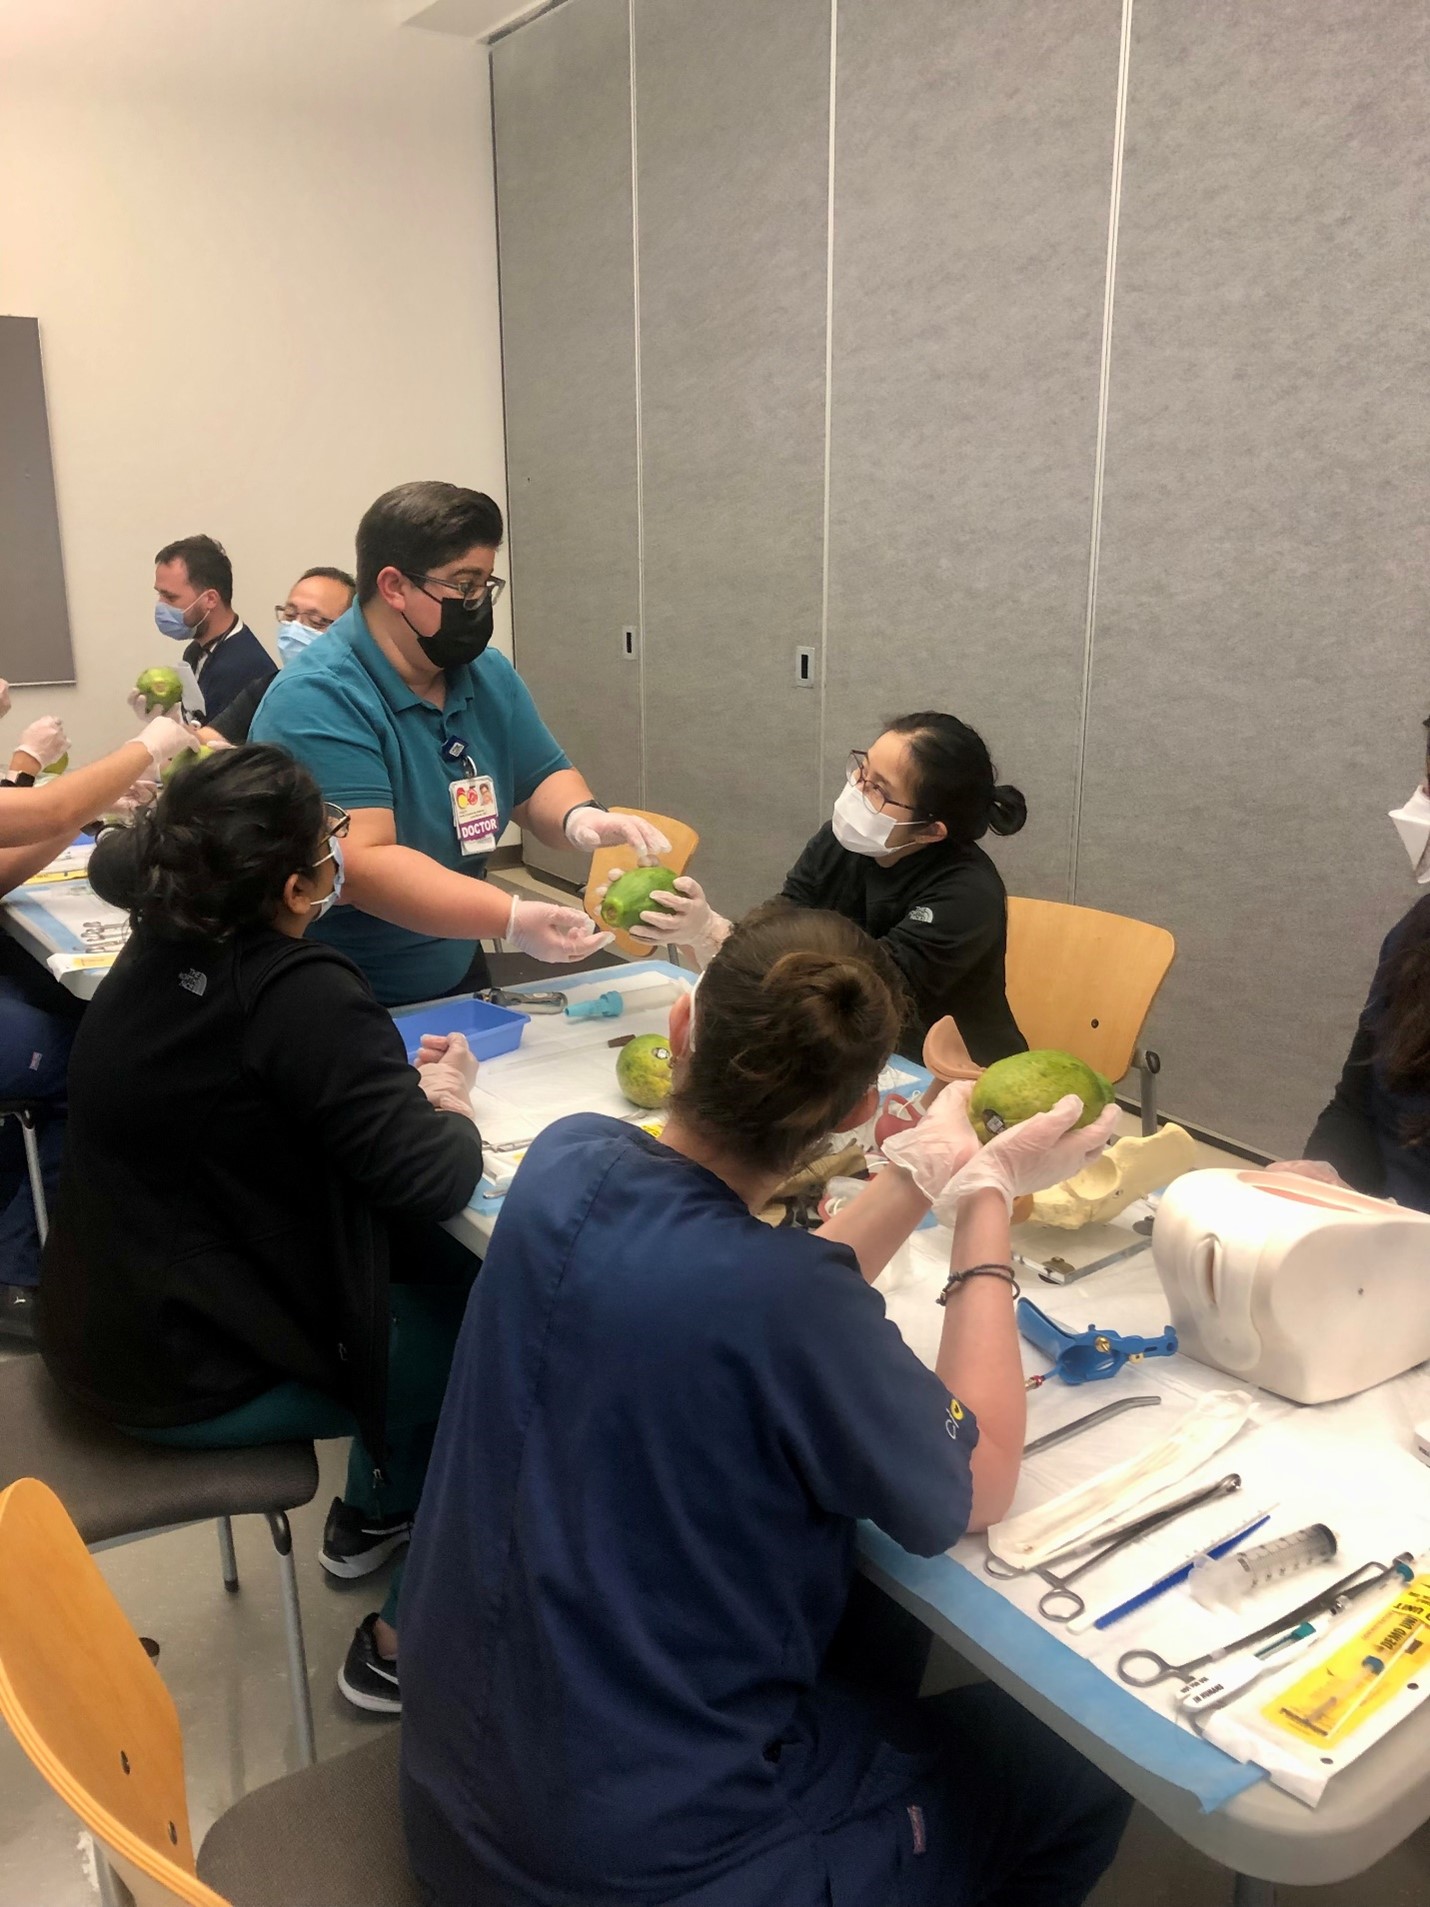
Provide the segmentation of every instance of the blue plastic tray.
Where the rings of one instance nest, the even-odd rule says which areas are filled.
[[[471,997],[464,997],[395,1012],[393,1017],[404,1042],[409,1059],[415,1059],[423,1035],[459,1032],[465,1036],[472,1051],[479,1059],[487,1059],[514,1050],[520,1045],[530,1016]]]

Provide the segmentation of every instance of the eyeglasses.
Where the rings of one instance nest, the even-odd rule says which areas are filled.
[[[451,579],[429,575],[410,575],[409,580],[424,588],[429,583],[454,593],[467,609],[477,609],[488,599],[494,604],[506,586],[506,579],[493,574],[484,581],[459,582]]]
[[[336,804],[324,802],[325,822],[324,840],[345,839],[350,828],[350,813]]]
[[[326,632],[336,619],[314,611],[299,611],[290,603],[274,606],[274,619],[279,623],[294,621],[316,633]]]
[[[924,812],[892,798],[877,781],[870,781],[867,751],[856,749],[851,751],[846,770],[848,780],[859,789],[871,807],[880,812],[897,809],[915,821],[930,819]]]

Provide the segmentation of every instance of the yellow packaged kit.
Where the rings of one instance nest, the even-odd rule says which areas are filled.
[[[1369,1721],[1430,1665],[1430,1575],[1418,1575],[1367,1624],[1260,1709],[1264,1720],[1302,1742],[1326,1746],[1341,1742]]]

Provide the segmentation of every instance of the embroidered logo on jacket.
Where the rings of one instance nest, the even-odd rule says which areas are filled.
[[[931,924],[933,920],[933,911],[929,906],[921,905],[910,910],[906,918],[910,921],[921,924]]]
[[[182,972],[178,977],[180,986],[195,996],[201,998],[207,990],[207,976],[195,968]]]

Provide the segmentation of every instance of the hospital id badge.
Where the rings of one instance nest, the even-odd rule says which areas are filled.
[[[498,835],[498,806],[493,780],[489,777],[476,775],[451,783],[450,790],[454,828],[461,853],[464,857],[490,853],[496,846]]]

